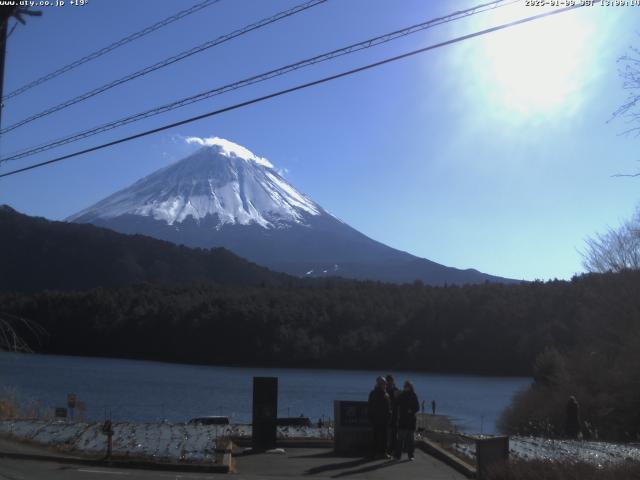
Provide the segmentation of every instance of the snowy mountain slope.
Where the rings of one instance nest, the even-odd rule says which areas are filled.
[[[302,223],[304,215],[320,215],[323,209],[293,188],[275,171],[267,160],[256,156],[244,148],[222,139],[208,139],[209,144],[182,161],[159,170],[92,206],[70,217],[68,221],[91,222],[113,218],[127,214],[149,217],[163,221],[170,225],[179,224],[189,217],[199,221],[213,214],[218,217],[217,229],[227,224],[249,225],[254,224],[267,228],[281,226],[289,222]]]
[[[200,150],[180,161],[157,171],[69,218],[72,222],[91,223],[129,234],[140,233],[186,246],[207,248],[222,246],[245,258],[272,269],[300,276],[316,276],[335,275],[352,278],[399,282],[423,281],[430,284],[510,281],[473,270],[462,270],[444,266],[394,249],[371,239],[337,219],[312,200],[297,190],[275,171],[272,164],[241,146],[217,137],[206,139],[193,138],[188,140],[203,146]]]

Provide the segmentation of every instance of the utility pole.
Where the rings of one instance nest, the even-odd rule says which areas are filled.
[[[2,113],[4,105],[2,100],[3,94],[4,72],[6,51],[7,35],[7,27],[10,19],[13,15],[17,7],[3,7],[2,11],[0,11],[0,52],[0,127],[1,129]]]
[[[2,101],[4,94],[3,86],[4,82],[4,73],[7,38],[7,34],[9,19],[13,17],[24,26],[25,22],[21,15],[38,16],[42,15],[42,11],[30,11],[28,7],[24,8],[16,6],[1,6],[0,9],[0,127],[1,129],[2,117],[2,112],[4,105]]]

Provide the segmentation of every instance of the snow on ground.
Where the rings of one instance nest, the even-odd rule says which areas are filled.
[[[214,461],[216,439],[220,437],[251,437],[251,425],[229,425],[212,426],[160,423],[143,423],[122,422],[113,424],[113,456],[143,457],[166,461],[191,461],[195,462]],[[69,452],[88,454],[105,454],[107,445],[107,436],[101,432],[102,423],[97,423],[33,420],[16,420],[14,421],[0,421],[0,435],[55,448]],[[289,426],[278,427],[277,438],[333,438],[332,428],[322,428]]]
[[[241,424],[213,426],[161,423],[146,423],[118,422],[113,424],[113,455],[118,456],[141,457],[164,461],[186,461],[199,462],[214,461],[216,440],[221,437],[251,437],[251,426]],[[101,432],[102,423],[32,420],[15,420],[11,421],[0,421],[0,435],[59,449],[67,452],[100,455],[106,452],[107,436]],[[515,436],[510,438],[510,453],[512,457],[526,460],[537,459],[585,461],[599,466],[626,460],[640,461],[640,444],[618,444],[592,441],[562,440]],[[320,428],[296,426],[278,427],[277,435],[279,439],[300,438],[333,439],[333,429],[329,427]],[[451,446],[459,453],[475,461],[475,442],[467,440]]]
[[[536,437],[523,437],[515,436],[510,438],[510,455],[515,458],[526,460],[538,459],[583,461],[597,465],[603,465],[628,460],[640,461],[640,444],[619,444],[593,441],[563,440],[548,439]],[[475,443],[459,443],[453,448],[466,456],[475,460]]]
[[[192,425],[159,423],[155,424],[145,423],[124,423],[114,423],[113,454],[118,456],[142,457],[170,461],[213,461],[216,438],[225,433],[222,428]],[[68,452],[91,454],[105,454],[107,444],[107,436],[101,432],[102,423],[96,423],[49,421],[2,421],[0,425],[0,434],[21,440],[47,446],[52,446]]]

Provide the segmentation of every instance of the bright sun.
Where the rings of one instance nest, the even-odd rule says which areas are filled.
[[[478,67],[485,81],[484,86],[493,102],[497,101],[505,108],[523,113],[550,112],[563,108],[572,108],[578,100],[576,92],[584,75],[589,51],[589,26],[580,11],[569,11],[484,36]],[[495,25],[545,11],[518,6],[494,10],[490,22]]]

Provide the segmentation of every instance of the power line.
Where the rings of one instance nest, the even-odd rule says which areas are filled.
[[[108,83],[26,118],[0,130],[0,135],[8,132],[39,119],[100,94],[117,86],[148,74],[228,41],[286,18],[326,2],[327,0],[309,0],[304,3],[261,20],[197,46],[125,76]]]
[[[109,45],[91,53],[43,76],[11,92],[2,98],[3,103],[4,102],[54,78],[108,53],[120,47],[132,42],[174,22],[221,1],[222,0],[204,0],[187,9],[183,10],[139,31],[129,35]]]
[[[519,0],[496,0],[464,10],[457,11],[445,16],[439,17],[389,33],[375,37],[306,59],[257,75],[200,93],[142,112],[125,117],[39,146],[17,152],[0,159],[0,163],[5,161],[21,159],[53,148],[71,143],[132,123],[225,93],[258,83],[319,63],[389,42],[420,31],[454,21],[492,9],[509,5],[519,2]]]
[[[0,174],[0,178],[6,177],[54,163],[113,146],[183,125],[214,116],[307,88],[345,77],[432,50],[505,29],[582,7],[584,5],[576,4],[567,7],[527,17],[445,41],[395,56],[310,82],[302,84],[216,110],[156,128],[105,143],[46,161]]]

